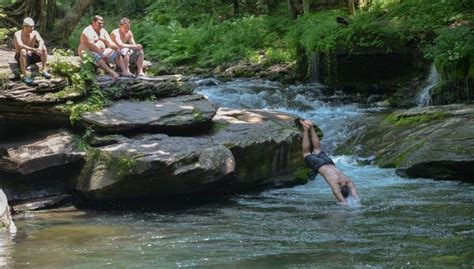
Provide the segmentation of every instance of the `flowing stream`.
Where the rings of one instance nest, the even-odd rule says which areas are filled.
[[[12,236],[0,233],[0,264],[17,268],[180,268],[184,267],[207,268],[449,268],[472,268],[474,264],[474,206],[474,185],[455,181],[442,181],[400,178],[390,169],[357,165],[352,156],[333,156],[337,166],[355,181],[362,199],[362,206],[354,208],[337,205],[327,185],[319,176],[313,181],[301,186],[233,196],[223,201],[154,209],[52,213],[16,219],[18,233]],[[201,87],[198,91],[219,105],[237,108],[249,108],[276,109],[314,120],[326,132],[322,143],[329,152],[346,139],[351,132],[350,123],[377,109],[359,106],[317,84],[284,88],[280,84],[266,81],[237,80],[210,87]]]

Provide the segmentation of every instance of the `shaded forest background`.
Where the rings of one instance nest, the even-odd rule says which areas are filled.
[[[9,44],[12,32],[18,28],[23,17],[32,16],[38,24],[37,28],[52,46],[76,49],[80,33],[94,14],[101,14],[105,19],[108,32],[117,27],[120,18],[126,16],[132,19],[132,28],[138,42],[144,45],[148,59],[158,62],[163,66],[175,67],[184,65],[193,67],[210,68],[231,62],[244,61],[261,64],[265,66],[276,64],[294,64],[301,56],[311,52],[330,54],[342,50],[350,52],[362,48],[381,48],[388,52],[401,49],[417,50],[429,61],[433,61],[441,74],[446,81],[457,81],[463,85],[474,79],[474,1],[470,0],[259,0],[255,1],[241,0],[209,0],[205,1],[181,0],[163,0],[159,1],[143,0],[108,1],[94,0],[22,0],[0,2],[0,41]]]

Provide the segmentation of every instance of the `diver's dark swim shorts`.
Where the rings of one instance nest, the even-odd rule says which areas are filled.
[[[305,157],[305,161],[309,167],[313,169],[313,171],[317,173],[320,167],[321,167],[325,165],[335,165],[333,161],[331,159],[325,152],[322,151],[318,154],[310,154]]]

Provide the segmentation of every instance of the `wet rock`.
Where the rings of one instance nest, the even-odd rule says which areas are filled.
[[[39,198],[23,201],[12,205],[14,212],[19,213],[27,211],[39,210],[57,207],[66,202],[71,200],[72,196],[73,195],[60,195],[58,196],[53,196],[41,198]]]
[[[292,185],[296,184],[293,174],[296,170],[304,165],[302,157],[302,150],[301,145],[302,139],[301,130],[296,127],[293,116],[281,112],[262,110],[244,110],[220,108],[217,114],[214,118],[215,125],[218,130],[212,137],[215,143],[226,145],[232,152],[236,161],[236,168],[234,180],[232,181],[233,187],[236,191],[255,188],[262,185]]]
[[[219,81],[213,78],[206,78],[204,79],[200,79],[196,81],[195,82],[197,86],[216,86],[220,84]]]
[[[124,138],[124,136],[115,134],[111,134],[111,135],[100,136],[96,135],[92,136],[90,140],[88,141],[90,146],[96,147],[105,146],[117,143],[122,139]]]
[[[164,195],[189,193],[203,189],[207,185],[224,178],[234,171],[234,159],[230,151],[224,146],[211,144],[209,139],[189,137],[171,137],[161,134],[144,135],[131,139],[126,138],[114,145],[98,148],[89,159],[82,174],[77,186],[78,190],[95,199],[129,199]]]
[[[79,161],[84,159],[84,152],[77,150],[77,142],[73,134],[68,131],[60,130],[60,131],[41,133],[43,134],[36,134],[26,137],[0,142],[0,170],[9,173],[20,174],[25,175],[49,168]]]
[[[363,128],[344,146],[337,150],[341,153],[353,153],[363,156],[376,155],[376,164],[384,167],[392,167],[397,168],[397,174],[409,177],[425,177],[439,179],[452,179],[472,181],[472,175],[474,171],[474,105],[450,105],[448,106],[416,108],[396,111],[388,116],[384,115],[379,115],[375,117]],[[358,148],[355,152],[350,150]]]
[[[225,71],[225,70],[224,66],[220,65],[216,66],[213,70],[212,73],[216,75],[222,75]]]
[[[95,131],[102,132],[117,132],[144,129],[148,130],[152,129],[165,130],[185,130],[200,125],[209,123],[215,114],[218,108],[201,95],[194,94],[175,97],[165,98],[155,101],[141,101],[123,100],[116,102],[111,106],[97,112],[90,113],[86,113],[81,117],[84,124],[93,127]]]
[[[113,95],[114,99],[135,98],[146,98],[152,96],[159,98],[162,97],[176,96],[180,95],[191,94],[196,86],[189,78],[179,75],[166,75],[168,76],[128,78],[122,77],[114,81],[108,76],[99,76],[97,79],[99,84],[103,91],[109,91]]]
[[[77,178],[81,171],[85,162],[80,161],[59,166],[55,166],[26,175],[6,173],[0,171],[0,188],[2,188],[10,201],[14,202],[27,201],[33,199],[69,194],[73,193]]]
[[[220,108],[214,119],[214,130],[212,134],[195,137],[172,137],[162,134],[145,134],[130,138],[123,138],[116,144],[96,148],[91,152],[76,188],[89,198],[109,200],[167,196],[221,190],[216,193],[246,190],[273,183],[284,184],[295,184],[292,174],[297,168],[303,165],[301,155],[301,133],[295,126],[293,117],[279,112],[254,110],[250,111],[224,109]]]
[[[11,217],[10,211],[10,207],[9,207],[7,198],[2,189],[0,189],[0,231],[4,230],[8,231],[12,233],[16,233],[17,229]]]
[[[71,100],[76,100],[84,96],[84,92],[72,92],[61,94],[54,94],[66,86],[67,86],[67,80],[63,78],[53,78],[48,80],[43,78],[35,78],[35,84],[29,86],[20,81],[14,82],[12,81],[5,84],[3,89],[0,89],[0,108],[4,105],[10,105],[13,103],[18,106],[35,105],[41,104],[42,105],[62,103]]]
[[[224,76],[233,77],[250,77],[255,76],[256,72],[260,71],[261,67],[259,66],[253,65],[246,63],[240,63],[238,64],[230,67],[225,70],[223,74]]]

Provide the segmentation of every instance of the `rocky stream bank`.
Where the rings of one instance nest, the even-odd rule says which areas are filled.
[[[101,91],[113,90],[113,98],[100,110],[84,111],[71,122],[72,106],[86,102],[90,94],[86,91],[69,91],[67,79],[55,77],[50,80],[36,78],[34,85],[28,86],[14,79],[11,71],[16,68],[11,51],[2,50],[2,55],[7,61],[1,67],[2,73],[8,74],[0,90],[0,185],[15,211],[54,207],[64,202],[79,199],[83,201],[124,201],[149,198],[156,199],[205,193],[223,194],[254,190],[270,186],[286,186],[304,183],[293,175],[303,165],[301,154],[301,132],[295,125],[293,116],[275,111],[251,110],[239,110],[219,108],[201,95],[193,93],[199,82],[189,77],[173,75],[136,79],[121,78],[114,82],[106,77],[98,77],[97,81]]]

